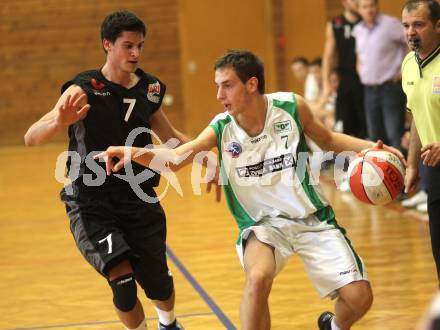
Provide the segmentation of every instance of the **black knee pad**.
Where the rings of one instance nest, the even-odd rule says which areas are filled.
[[[135,280],[134,274],[131,273],[117,278],[109,282],[113,292],[113,301],[115,306],[120,310],[124,312],[127,312],[131,310],[135,307],[137,300],[137,288]]]
[[[165,301],[166,300],[170,297],[173,292],[174,287],[172,283],[170,284],[165,284],[165,286],[154,286],[147,288],[149,289],[144,289],[144,291],[146,295],[149,299]]]
[[[139,279],[139,283],[144,290],[145,293],[148,298],[154,300],[159,300],[163,301],[168,299],[171,295],[173,291],[174,287],[173,283],[173,279],[171,275],[167,274],[167,275],[158,276],[153,279],[150,277],[146,279],[145,278]]]

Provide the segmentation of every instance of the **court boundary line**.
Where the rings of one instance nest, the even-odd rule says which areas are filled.
[[[209,307],[221,322],[225,326],[227,330],[238,330],[220,308],[208,294],[191,274],[168,246],[167,247],[167,254],[174,264],[184,276]]]

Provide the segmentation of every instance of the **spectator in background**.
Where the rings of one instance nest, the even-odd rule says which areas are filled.
[[[294,58],[291,62],[291,70],[293,75],[296,80],[304,84],[304,98],[309,104],[317,101],[319,97],[321,88],[320,67],[320,59],[317,59],[310,63],[306,58],[301,56]]]
[[[352,35],[352,31],[355,25],[360,21],[360,17],[357,11],[357,0],[341,0],[344,10],[341,15],[335,18],[327,24],[326,33],[326,40],[324,50],[322,69],[323,79],[323,98],[328,97],[331,83],[331,73],[336,70],[339,80],[336,102],[335,113],[335,129],[346,134],[363,138],[366,137],[366,131],[365,116],[363,106],[363,88],[356,70],[355,38]]]
[[[321,59],[318,58],[310,62],[304,57],[300,56],[295,58],[291,62],[291,70],[293,75],[296,80],[304,83],[304,98],[313,113],[316,113],[322,102],[320,95],[321,95],[321,83],[322,79],[321,68]],[[312,141],[307,135],[306,138],[306,143],[312,152],[322,151],[317,144]]]
[[[378,0],[359,0],[359,12],[363,20],[354,28],[353,33],[356,40],[357,68],[362,82],[365,86],[364,93],[364,104],[367,122],[367,131],[369,139],[374,141],[380,139],[396,148],[401,149],[401,138],[404,134],[405,106],[405,97],[401,85],[400,65],[406,53],[406,44],[399,19],[380,13]]]
[[[313,106],[317,107],[321,97],[322,91],[322,59],[319,57],[312,60],[309,64],[309,72],[308,76],[311,76],[310,80],[313,81],[313,85],[309,86],[304,86],[306,87],[305,91],[304,96],[307,102],[311,105],[313,111]]]
[[[304,83],[309,72],[309,61],[304,57],[300,56],[292,59],[291,64],[291,70],[293,75],[295,79],[296,80],[302,83]]]
[[[357,0],[340,0],[344,9],[343,13],[330,21],[327,25],[323,61],[323,99],[329,95],[331,72],[336,69],[339,77],[339,83],[337,93],[335,112],[335,123],[333,127],[335,131],[362,138],[366,138],[366,126],[365,115],[363,105],[363,88],[356,70],[355,38],[351,35],[355,25],[360,21],[360,17],[357,11]],[[346,192],[350,190],[347,177],[344,175],[340,178],[335,178],[339,190]],[[348,167],[348,158],[344,164],[340,165],[345,171]]]

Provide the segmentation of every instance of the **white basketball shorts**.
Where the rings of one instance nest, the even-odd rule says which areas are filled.
[[[319,221],[314,215],[308,218],[294,220],[283,218],[266,218],[243,230],[237,245],[237,253],[243,266],[243,261],[245,241],[252,231],[258,240],[273,247],[277,274],[286,264],[289,257],[296,253],[300,256],[305,266],[305,269],[322,299],[328,297],[333,298],[337,297],[337,289],[355,281],[368,279],[362,259],[358,256],[343,232],[333,224]]]

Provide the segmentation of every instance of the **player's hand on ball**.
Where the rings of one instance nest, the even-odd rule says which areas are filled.
[[[350,163],[347,173],[351,192],[357,199],[365,203],[376,205],[384,205],[390,203],[401,193],[404,186],[405,171],[405,167],[396,154],[382,148],[372,148],[358,154]]]
[[[374,146],[373,149],[382,149],[386,151],[388,151],[396,155],[405,166],[406,166],[406,161],[401,151],[391,146],[384,144],[382,140],[377,140],[377,141]]]

